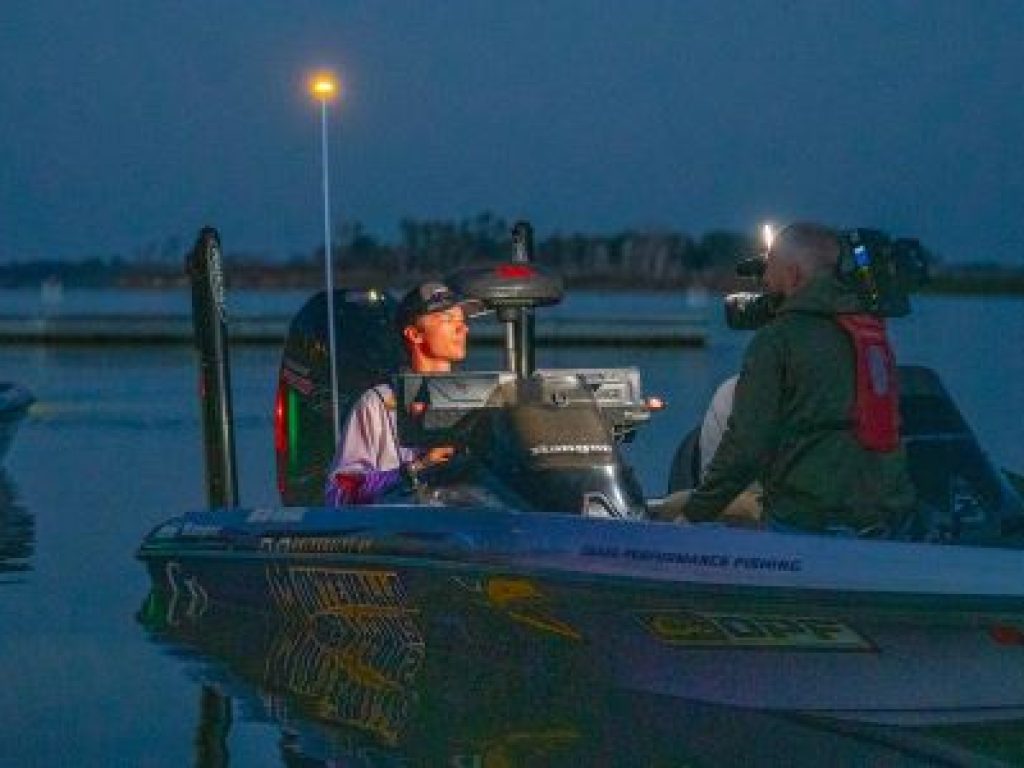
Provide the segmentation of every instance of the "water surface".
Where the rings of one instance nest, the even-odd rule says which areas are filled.
[[[467,663],[456,648],[438,662],[438,682],[423,700],[421,740],[395,746],[361,729],[323,732],[321,742],[302,741],[273,715],[276,700],[257,688],[236,702],[222,736],[200,750],[195,739],[218,722],[203,691],[211,676],[226,672],[152,641],[137,619],[148,592],[148,577],[132,555],[143,535],[160,520],[205,503],[194,355],[189,348],[48,348],[6,347],[0,361],[0,377],[26,385],[38,400],[13,443],[0,482],[0,708],[4,725],[0,765],[152,765],[224,764],[219,749],[226,746],[231,766],[298,765],[298,755],[350,764],[482,764],[484,756],[537,764],[605,763],[612,765],[821,764],[823,754],[839,764],[861,764],[892,755],[862,735],[802,721],[718,710],[619,691],[561,674],[552,658],[527,659],[511,672],[495,657],[445,684],[448,667]],[[1017,299],[919,299],[914,317],[891,323],[900,361],[934,365],[996,463],[1024,470],[1020,415],[1024,410],[1024,301]],[[541,366],[639,365],[648,392],[662,394],[669,403],[628,449],[650,494],[663,493],[672,452],[683,433],[695,424],[719,380],[735,370],[749,335],[725,331],[714,312],[708,349],[574,350],[540,351]],[[234,350],[233,371],[241,499],[247,506],[276,503],[270,418],[278,359],[277,349],[258,347]],[[1024,762],[1024,733],[1011,727],[995,731],[960,728],[942,743]],[[583,296],[578,312],[606,306],[618,311],[672,312],[678,300],[661,293],[652,297]],[[507,721],[522,728],[464,731],[447,715],[460,707],[485,724]],[[494,675],[517,675],[536,666],[532,684],[495,683]],[[494,350],[474,351],[471,366],[494,365]],[[937,747],[930,743],[899,753],[909,761]],[[539,711],[512,694],[523,684]],[[303,725],[317,718],[298,712]]]

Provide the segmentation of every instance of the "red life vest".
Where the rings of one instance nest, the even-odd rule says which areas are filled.
[[[851,421],[854,433],[858,441],[865,449],[876,452],[892,452],[899,446],[899,397],[894,356],[886,334],[885,322],[877,316],[865,314],[842,314],[836,316],[837,323],[847,332],[855,348],[856,392]]]

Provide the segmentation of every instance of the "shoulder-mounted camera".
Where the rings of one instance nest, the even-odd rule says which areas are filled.
[[[857,295],[864,313],[885,317],[903,317],[911,312],[909,295],[924,284],[929,276],[927,254],[916,238],[891,238],[881,231],[861,228],[837,232],[840,250],[836,271],[837,279]],[[755,330],[771,320],[781,302],[778,297],[765,293],[761,284],[765,267],[765,253],[738,261],[736,274],[754,280],[754,290],[732,293],[725,297],[726,320],[730,328],[738,330]]]

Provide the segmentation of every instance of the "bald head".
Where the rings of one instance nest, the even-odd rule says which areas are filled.
[[[765,275],[765,283],[768,290],[788,296],[801,288],[818,275],[830,272],[836,268],[840,250],[839,241],[834,231],[827,227],[812,223],[796,223],[785,228],[776,237],[769,252]]]

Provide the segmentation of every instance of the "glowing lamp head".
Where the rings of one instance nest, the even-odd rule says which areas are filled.
[[[327,101],[336,97],[340,90],[337,80],[331,73],[322,72],[314,75],[311,79],[309,85],[309,89],[314,98],[321,101]]]
[[[660,411],[666,408],[666,402],[661,396],[649,396],[644,401],[646,408],[650,411]]]
[[[774,229],[772,223],[764,223],[762,227],[762,237],[764,249],[765,252],[770,251],[775,235]]]

